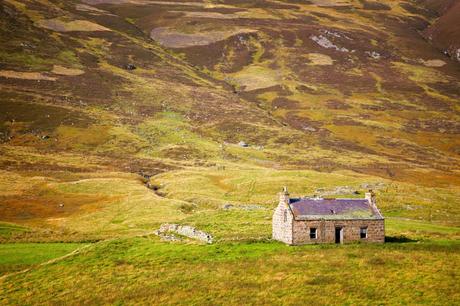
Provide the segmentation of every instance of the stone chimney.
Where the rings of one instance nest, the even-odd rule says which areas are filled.
[[[289,193],[286,186],[284,186],[282,191],[279,194],[279,205],[283,205],[288,206],[289,202],[290,202]]]
[[[375,192],[371,189],[369,191],[365,193],[365,199],[367,199],[372,205],[376,205],[376,196]]]

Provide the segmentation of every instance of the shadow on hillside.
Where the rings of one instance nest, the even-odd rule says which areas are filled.
[[[404,243],[415,242],[418,240],[414,240],[402,235],[400,236],[385,236],[385,242],[388,243]]]

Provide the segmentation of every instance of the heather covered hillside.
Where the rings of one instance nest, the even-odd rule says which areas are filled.
[[[458,304],[460,209],[460,2],[455,0],[339,0],[187,0],[164,1],[136,0],[0,0],[0,301],[9,304],[67,303],[174,304],[263,304],[318,300],[323,304],[368,304],[375,300],[384,303],[424,303]],[[351,245],[342,247],[286,247],[271,240],[271,218],[281,186],[288,186],[293,196],[360,197],[373,188],[386,223],[386,246]],[[152,234],[164,223],[188,224],[213,235],[213,245],[207,246],[186,238],[170,242]],[[359,287],[361,278],[374,278],[374,282]],[[196,290],[209,286],[209,295]],[[86,280],[69,287],[77,277]],[[88,295],[89,287],[101,290]]]

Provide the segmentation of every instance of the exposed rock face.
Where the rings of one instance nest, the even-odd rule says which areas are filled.
[[[343,52],[349,52],[349,50],[348,49],[344,47],[340,47],[331,42],[329,39],[322,35],[317,36],[315,35],[314,35],[310,37],[310,38],[322,47],[327,49],[332,48],[338,51]]]
[[[213,241],[213,237],[209,234],[205,232],[198,230],[191,226],[175,224],[162,224],[159,230],[154,233],[160,236],[170,237],[167,233],[176,233],[183,236],[193,239],[199,240],[211,244]]]
[[[436,22],[425,30],[423,34],[434,46],[450,57],[460,62],[460,1],[445,1],[444,5],[435,7],[438,13],[442,14]]]

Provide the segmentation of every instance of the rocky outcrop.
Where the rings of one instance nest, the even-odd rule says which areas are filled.
[[[181,240],[170,233],[173,233],[193,239],[205,242],[209,244],[213,243],[213,237],[209,234],[205,232],[199,230],[191,226],[185,225],[174,224],[170,224],[166,223],[161,225],[159,230],[155,231],[155,234],[165,239],[169,241]]]

